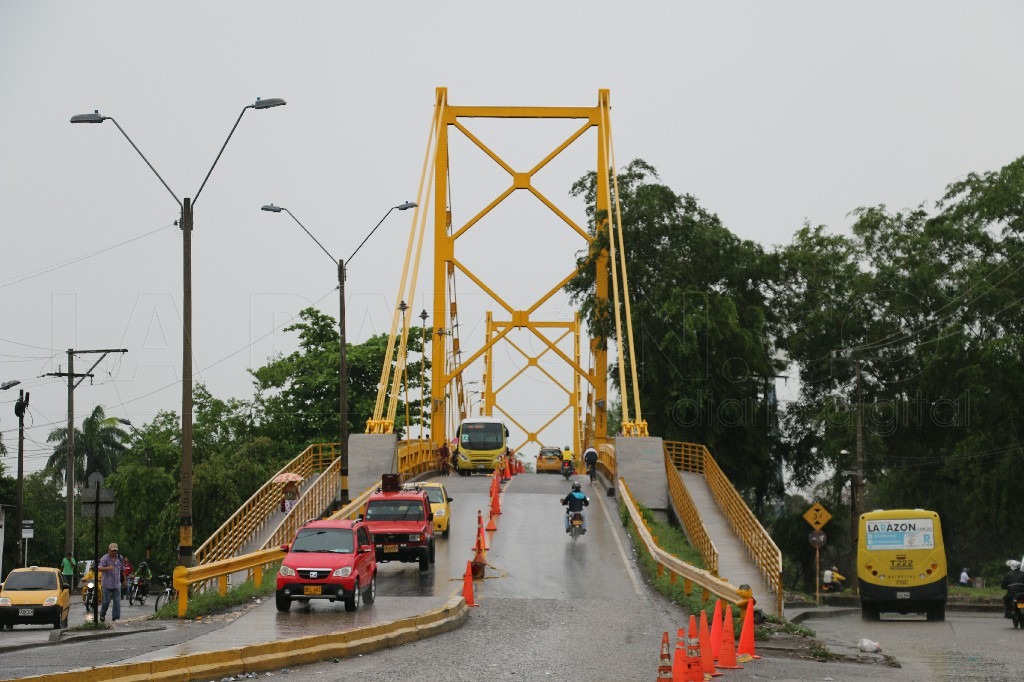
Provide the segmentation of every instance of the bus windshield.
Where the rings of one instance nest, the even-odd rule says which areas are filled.
[[[460,444],[463,449],[470,450],[496,450],[502,448],[504,443],[504,426],[499,422],[464,422],[461,429]]]

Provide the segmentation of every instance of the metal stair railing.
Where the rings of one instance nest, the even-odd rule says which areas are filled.
[[[677,471],[683,469],[683,453],[679,448],[669,447],[683,444],[674,442],[664,442],[666,475],[672,505],[679,517],[685,533],[691,545],[699,551],[711,575],[718,576],[719,559],[718,552],[708,533],[697,508]]]
[[[197,565],[234,557],[266,526],[273,514],[279,510],[285,484],[272,482],[274,478],[285,473],[294,473],[306,479],[314,473],[326,471],[337,455],[337,444],[312,444],[278,471],[258,490],[195,551],[194,556]],[[320,481],[315,481],[312,487],[317,488]]]

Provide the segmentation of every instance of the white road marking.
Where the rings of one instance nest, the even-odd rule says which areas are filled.
[[[642,589],[634,567],[621,540],[617,531],[616,522],[621,525],[621,521],[617,518],[612,517],[604,500],[598,497],[599,503],[607,519],[613,535],[613,538],[619,549],[620,554],[626,567],[626,571],[634,587],[635,592],[639,596],[643,596],[644,592]]]

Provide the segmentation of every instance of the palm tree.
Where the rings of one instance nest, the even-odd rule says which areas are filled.
[[[84,482],[91,473],[98,472],[106,476],[115,470],[120,458],[126,450],[125,441],[127,434],[118,427],[116,418],[107,418],[102,406],[96,406],[91,415],[83,419],[81,431],[76,428],[74,438],[75,480],[80,483]],[[67,430],[59,427],[49,434],[47,441],[55,444],[53,454],[49,457],[45,469],[58,486],[64,486],[67,462]]]

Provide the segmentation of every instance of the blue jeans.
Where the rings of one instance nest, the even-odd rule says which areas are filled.
[[[108,588],[104,586],[103,589],[102,605],[100,611],[100,618],[104,620],[111,601],[113,602],[112,617],[113,622],[119,620],[120,616],[120,610],[121,588]]]

